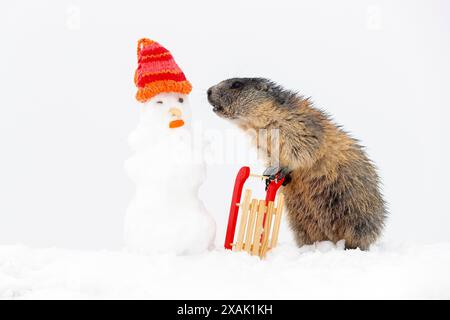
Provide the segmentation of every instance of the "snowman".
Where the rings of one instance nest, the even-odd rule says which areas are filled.
[[[136,97],[140,104],[140,117],[138,127],[129,135],[129,144],[133,154],[125,163],[126,172],[136,185],[136,193],[128,208],[125,218],[125,243],[130,250],[149,254],[158,253],[190,254],[204,252],[212,247],[215,235],[215,223],[198,196],[199,189],[205,178],[205,162],[195,159],[192,143],[191,113],[188,96],[192,88],[169,51],[156,42],[148,39],[141,39],[138,43],[138,67],[135,74],[135,83],[138,89]]]

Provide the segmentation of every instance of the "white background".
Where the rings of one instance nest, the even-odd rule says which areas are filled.
[[[450,1],[440,1],[260,1],[17,1],[7,0],[0,3],[0,244],[22,243],[39,247],[49,246],[91,249],[122,247],[123,215],[135,189],[124,173],[123,164],[130,153],[127,144],[127,135],[137,124],[137,105],[134,99],[133,73],[136,66],[136,39],[147,37],[157,40],[170,50],[194,86],[191,99],[194,115],[206,128],[226,130],[233,127],[214,115],[205,98],[205,89],[221,80],[235,76],[259,76],[271,78],[283,85],[313,98],[315,105],[325,110],[365,145],[370,156],[378,165],[390,211],[384,241],[431,243],[450,240],[450,130],[448,125],[450,118]],[[208,167],[208,178],[201,191],[201,197],[218,222],[218,245],[222,242],[234,175],[242,163],[212,165]]]

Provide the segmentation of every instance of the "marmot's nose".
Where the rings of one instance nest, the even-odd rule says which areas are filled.
[[[207,91],[208,98],[209,97],[210,97],[212,93],[212,89],[210,87]]]

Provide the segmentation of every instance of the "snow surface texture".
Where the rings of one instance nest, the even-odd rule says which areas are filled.
[[[205,298],[209,299],[224,298],[244,299],[283,298],[308,299],[312,298],[363,299],[368,298],[381,299],[450,298],[450,279],[447,274],[450,269],[450,243],[410,247],[378,245],[368,252],[343,249],[343,243],[334,244],[323,242],[315,245],[298,248],[289,244],[282,244],[269,253],[267,259],[263,261],[244,253],[216,250],[197,255],[142,255],[124,252],[100,251],[74,251],[54,249],[33,249],[23,246],[0,246],[0,299],[35,299],[76,299],[131,298],[136,299],[175,298]]]
[[[164,93],[156,96],[141,106],[140,120],[137,129],[130,134],[129,143],[133,153],[132,157],[128,159],[125,165],[128,175],[136,183],[136,193],[127,211],[125,219],[125,241],[128,247],[134,251],[149,253],[199,253],[213,247],[215,232],[215,223],[198,196],[199,189],[205,178],[205,166],[202,159],[194,159],[190,121],[190,110],[188,96],[174,93]],[[185,125],[178,128],[169,128],[169,122],[183,118]],[[169,110],[178,109],[177,116],[173,116]]]

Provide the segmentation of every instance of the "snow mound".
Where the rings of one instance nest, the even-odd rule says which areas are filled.
[[[148,256],[125,252],[97,251],[76,251],[56,249],[33,249],[22,246],[0,246],[0,298],[7,299],[107,299],[111,298],[156,299],[168,298],[181,299],[311,299],[315,298],[360,299],[370,298],[383,299],[450,298],[450,243],[418,246],[389,245],[383,244],[374,247],[368,252],[357,250],[344,250],[342,243],[321,242],[315,245],[298,248],[290,244],[282,244],[268,255],[267,260],[261,261],[244,253],[237,253],[221,250],[215,250],[202,254],[187,256],[161,254]]]

